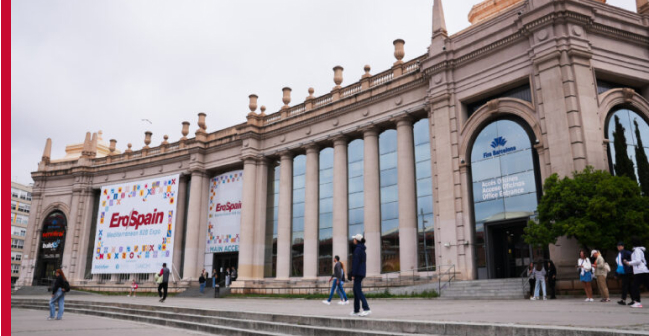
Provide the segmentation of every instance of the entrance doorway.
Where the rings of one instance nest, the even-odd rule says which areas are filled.
[[[238,274],[238,252],[231,252],[227,253],[213,253],[213,261],[212,265],[213,269],[216,269],[219,275],[218,279],[219,283],[224,283],[225,279],[225,273],[228,268],[232,268],[236,269]]]
[[[487,235],[488,256],[489,258],[488,264],[489,278],[515,278],[520,277],[531,261],[533,261],[533,255],[531,246],[526,243],[523,238],[524,230],[527,224],[527,217],[523,220],[512,221],[495,223],[486,225]]]
[[[42,229],[40,233],[40,244],[38,247],[38,257],[34,274],[33,285],[50,285],[54,279],[54,271],[62,266],[62,261],[67,225],[67,221],[65,215],[59,211],[54,211],[45,218]]]

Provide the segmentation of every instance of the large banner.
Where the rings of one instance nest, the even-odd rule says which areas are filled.
[[[243,173],[242,169],[224,174],[215,177],[210,180],[208,219],[206,253],[231,252],[236,252],[239,248],[239,241],[242,201]]]
[[[173,253],[179,175],[165,177],[125,183],[102,187],[97,220],[94,255],[91,274],[119,273],[154,273],[159,271],[164,262],[171,268]]]

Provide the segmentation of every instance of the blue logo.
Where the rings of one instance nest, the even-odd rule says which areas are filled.
[[[492,148],[496,148],[500,146],[506,146],[504,145],[508,142],[507,141],[503,136],[495,138],[491,143],[491,146]]]
[[[119,269],[119,264],[117,264],[115,265],[116,269]]]

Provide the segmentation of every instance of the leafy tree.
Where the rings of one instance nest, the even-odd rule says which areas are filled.
[[[636,139],[637,137],[637,145],[635,148],[636,157],[638,172],[638,176],[642,191],[644,196],[649,196],[649,161],[645,152],[637,121],[638,120],[634,120]]]
[[[544,187],[544,194],[538,206],[538,223],[531,222],[525,230],[525,240],[528,244],[539,245],[555,244],[559,237],[565,236],[577,239],[583,246],[603,250],[615,248],[617,240],[628,241],[630,237],[637,236],[646,241],[649,237],[649,197],[642,197],[637,181],[624,176],[614,176],[604,171],[595,171],[591,166],[582,171],[573,173],[573,177],[560,178],[556,173],[545,180]]]
[[[615,115],[615,130],[613,133],[613,138],[615,153],[615,163],[614,165],[615,175],[620,176],[626,176],[635,181],[638,181],[635,174],[633,161],[628,157],[627,152],[627,143],[625,135],[625,129],[619,121],[619,117]]]

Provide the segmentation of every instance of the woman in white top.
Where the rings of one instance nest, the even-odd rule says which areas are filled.
[[[577,260],[577,266],[576,266],[580,273],[580,280],[583,284],[586,295],[587,295],[586,302],[593,302],[591,280],[592,282],[592,266],[587,254],[584,250],[580,250],[578,262]]]

